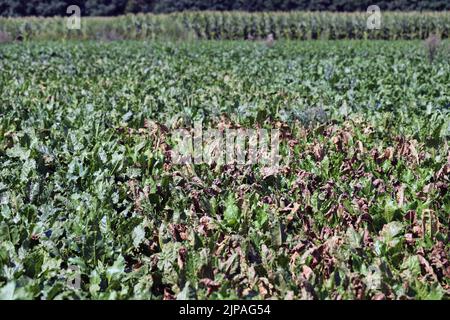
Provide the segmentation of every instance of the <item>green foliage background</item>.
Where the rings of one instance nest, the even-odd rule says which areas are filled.
[[[0,0],[0,15],[5,16],[64,16],[66,8],[70,5],[79,5],[82,10],[82,15],[95,16],[111,16],[129,13],[164,13],[189,10],[202,10],[227,11],[231,10],[248,11],[288,11],[292,10],[315,11],[365,11],[371,5],[377,5],[383,10],[419,11],[426,10],[450,10],[450,3],[445,0],[427,0],[423,1],[409,0],[385,1],[357,0],[245,0],[121,0],[7,0]]]
[[[410,39],[426,39],[431,33],[445,39],[449,37],[450,31],[450,12],[382,12],[380,29],[368,30],[367,25],[367,20],[369,16],[366,12],[358,13],[304,12],[300,11],[252,13],[240,12],[207,12],[188,12],[158,15],[152,14],[133,14],[116,17],[85,17],[81,19],[81,30],[70,30],[67,26],[67,19],[62,17],[50,18],[0,18],[0,31],[10,35],[12,39],[29,40],[64,40],[75,39],[108,40],[138,39],[159,40],[167,39],[176,40],[212,39],[216,40],[263,39],[271,34],[277,39],[303,40],[320,39],[336,40],[347,39],[376,39],[387,40]]]

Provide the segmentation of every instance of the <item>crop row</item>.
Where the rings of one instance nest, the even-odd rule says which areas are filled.
[[[368,29],[368,20],[377,18],[365,12],[353,13],[309,12],[280,12],[258,13],[232,12],[189,12],[159,15],[151,14],[143,14],[114,17],[81,17],[81,28],[76,30],[68,29],[66,17],[46,18],[0,18],[0,31],[12,39],[86,39],[105,39],[109,40],[126,39],[253,39],[264,38],[271,34],[276,38],[299,40],[318,39],[382,39],[386,40],[407,39],[424,39],[432,33],[437,34],[443,38],[449,38],[450,20],[450,12],[381,12],[379,29]]]

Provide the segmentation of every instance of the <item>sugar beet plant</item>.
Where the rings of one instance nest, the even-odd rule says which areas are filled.
[[[240,299],[448,299],[450,291],[449,234],[449,191],[450,154],[449,150],[450,62],[447,50],[439,50],[430,64],[422,42],[274,42],[271,48],[261,42],[223,42],[193,43],[102,42],[34,43],[3,45],[0,49],[0,297],[22,299]],[[174,144],[172,130],[192,127],[194,121],[201,121],[206,128],[278,128],[281,133],[279,170],[268,170],[258,164],[245,166],[206,164],[176,165],[170,161]]]

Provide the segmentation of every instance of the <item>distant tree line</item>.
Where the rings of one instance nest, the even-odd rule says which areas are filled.
[[[81,9],[82,15],[97,16],[112,16],[130,13],[165,13],[190,10],[212,10],[216,11],[235,10],[254,12],[259,11],[283,11],[298,10],[321,11],[365,11],[367,7],[374,4],[379,6],[381,10],[391,10],[414,11],[431,10],[435,11],[450,10],[450,0],[395,0],[387,1],[365,0],[0,0],[0,16],[65,16],[68,5],[78,5]]]

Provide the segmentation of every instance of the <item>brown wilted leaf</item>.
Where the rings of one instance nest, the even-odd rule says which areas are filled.
[[[211,218],[207,216],[202,216],[204,217],[200,218],[200,225],[198,228],[199,233],[205,236],[209,236],[212,229],[213,231],[215,227],[214,226],[211,222],[212,219]]]
[[[450,278],[450,264],[449,259],[450,259],[448,251],[446,251],[445,245],[442,241],[438,241],[433,247],[433,249],[430,256],[431,256],[431,264],[438,273],[437,274],[439,278]]]
[[[394,148],[392,147],[387,147],[384,152],[382,156],[381,155],[381,159],[386,160],[390,160],[390,162],[393,158],[394,154]]]
[[[180,242],[188,239],[188,235],[187,228],[185,225],[179,224],[171,224],[170,226],[169,224],[169,229],[175,241],[179,241]]]
[[[184,269],[185,263],[186,263],[187,255],[188,250],[184,247],[183,247],[178,250],[178,254],[177,263],[180,269],[180,270]]]
[[[207,288],[207,296],[210,296],[213,292],[218,290],[220,288],[220,284],[208,278],[203,278],[198,282]]]
[[[378,293],[372,297],[372,300],[386,300],[386,296],[382,293]]]
[[[294,292],[292,291],[288,291],[285,296],[284,299],[285,300],[294,300]]]
[[[419,164],[419,156],[416,148],[417,142],[417,140],[411,140],[409,143],[409,150],[411,154],[414,158],[415,159],[417,164]]]
[[[342,140],[344,145],[348,145],[349,142],[352,138],[352,134],[350,132],[344,131],[340,134],[342,135]]]
[[[268,167],[265,167],[261,169],[261,173],[263,176],[263,178],[264,180],[268,178],[269,177],[274,176],[278,174],[278,169],[280,169],[276,166],[272,166]]]
[[[447,163],[437,172],[436,177],[438,179],[442,178],[449,175],[450,173],[450,164],[448,163]]]
[[[317,143],[313,145],[313,153],[316,161],[321,161],[323,159],[324,155],[323,146],[321,144]]]
[[[303,265],[302,270],[302,275],[304,279],[310,281],[314,274],[313,270],[309,267],[307,265]]]
[[[273,290],[273,286],[269,281],[268,279],[264,277],[260,277],[259,280],[258,284],[258,288],[260,295],[264,298],[265,298],[272,295]]]
[[[418,254],[417,256],[419,260],[419,262],[423,270],[426,274],[430,276],[436,281],[437,281],[437,277],[433,269],[427,260],[422,255]]]
[[[352,284],[356,299],[361,300],[365,298],[365,293],[366,287],[365,283],[359,278],[355,277],[352,280]]]
[[[298,140],[294,139],[290,139],[288,142],[288,146],[292,149],[293,148],[297,145],[299,144]]]
[[[173,292],[168,288],[164,288],[164,293],[163,300],[176,300],[176,298]]]
[[[337,136],[333,136],[331,139],[332,143],[336,145],[338,145],[341,140],[339,135],[335,135]]]
[[[414,236],[418,238],[423,236],[423,232],[422,228],[418,225],[413,225],[412,231]]]
[[[405,218],[408,222],[412,223],[416,222],[416,212],[413,210],[408,210],[406,214],[404,216],[404,220]]]
[[[397,196],[396,194],[397,202],[399,207],[402,207],[404,203],[404,193],[405,187],[402,183],[397,189]]]
[[[363,238],[363,242],[365,246],[371,247],[373,244],[373,239],[370,234],[369,230],[365,229],[364,231]]]
[[[405,236],[406,243],[411,246],[413,246],[415,244],[415,240],[412,233],[406,233]]]
[[[356,143],[357,149],[360,153],[364,153],[364,148],[363,144],[359,139]]]

